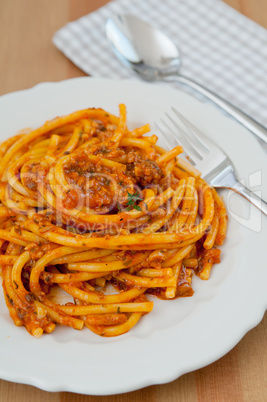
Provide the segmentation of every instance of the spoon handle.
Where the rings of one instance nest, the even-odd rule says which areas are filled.
[[[192,88],[211,100],[222,109],[225,111],[264,142],[267,143],[267,129],[263,126],[258,123],[236,107],[222,98],[211,91],[202,86],[196,82],[186,77],[179,74],[179,75],[175,76],[171,76],[181,83],[186,85]]]

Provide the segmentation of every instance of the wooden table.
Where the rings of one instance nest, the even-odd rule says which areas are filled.
[[[98,397],[67,393],[50,393],[39,390],[31,386],[17,384],[0,380],[0,402],[37,402],[42,400],[51,402],[118,401],[153,401],[157,402],[186,401],[208,401],[262,402],[267,401],[267,313],[260,324],[248,333],[234,349],[221,359],[207,367],[185,375],[169,384],[149,387],[141,390],[126,394],[108,397]],[[0,69],[1,73],[0,86],[0,95],[5,93],[30,87],[42,81],[57,81],[85,75],[54,47],[51,41],[54,32],[68,22],[92,11],[105,4],[106,0],[0,0]],[[267,28],[267,0],[224,0],[229,4],[256,22]]]

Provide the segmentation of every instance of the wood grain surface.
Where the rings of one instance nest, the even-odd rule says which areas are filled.
[[[41,401],[56,402],[116,402],[137,401],[166,402],[178,401],[221,402],[227,401],[244,402],[267,402],[267,313],[261,323],[245,335],[235,348],[218,361],[206,367],[191,373],[187,374],[168,384],[150,387],[126,394],[102,397],[88,396],[69,393],[51,393],[39,390],[32,386],[17,384],[0,380],[0,402],[37,402]],[[13,91],[31,87],[39,82],[48,81],[57,81],[85,75],[75,66],[53,46],[51,39],[55,31],[67,23],[93,11],[108,2],[105,0],[0,0],[0,95]],[[225,0],[225,2],[267,29],[267,0]]]

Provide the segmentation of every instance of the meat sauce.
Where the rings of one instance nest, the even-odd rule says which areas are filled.
[[[109,209],[110,211],[114,206],[115,198],[119,204],[125,205],[127,202],[127,193],[133,194],[134,190],[134,186],[138,185],[142,189],[148,185],[153,184],[158,184],[163,176],[163,173],[155,161],[144,160],[138,151],[131,151],[127,155],[123,149],[112,150],[107,154],[104,148],[99,149],[95,148],[94,154],[100,157],[97,162],[91,161],[87,151],[81,151],[72,156],[70,160],[66,164],[64,168],[64,174],[67,181],[72,187],[67,193],[63,203],[66,208],[77,208],[79,201],[83,198],[83,204],[97,212]],[[110,160],[125,160],[126,170],[109,167],[105,166],[102,162],[103,158],[107,158]]]
[[[22,178],[21,179],[24,184],[29,190],[33,190],[33,191],[37,190],[38,172],[39,167],[39,163],[38,162],[34,162],[30,163],[30,162],[24,165],[24,173]]]

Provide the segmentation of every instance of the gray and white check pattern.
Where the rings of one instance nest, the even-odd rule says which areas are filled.
[[[53,38],[53,43],[70,59],[87,74],[98,77],[125,78],[131,75],[119,62],[113,54],[107,42],[105,34],[105,23],[107,18],[117,13],[130,13],[138,15],[163,31],[174,40],[181,52],[182,58],[181,72],[220,95],[267,127],[267,31],[263,28],[231,8],[220,0],[115,0],[96,11],[68,24],[57,32]]]

